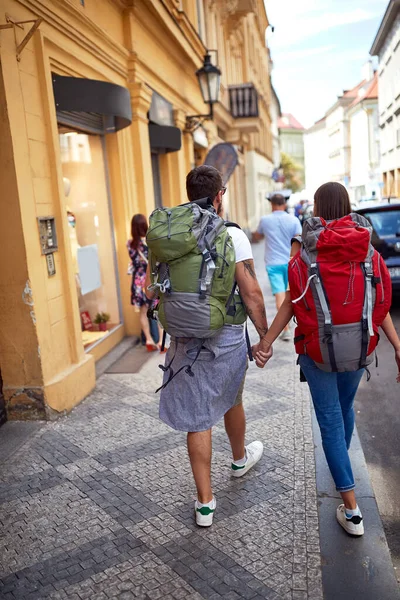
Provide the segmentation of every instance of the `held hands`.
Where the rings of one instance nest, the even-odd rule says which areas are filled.
[[[258,368],[263,368],[268,361],[273,355],[273,350],[271,345],[262,340],[253,346],[252,347],[252,354]]]

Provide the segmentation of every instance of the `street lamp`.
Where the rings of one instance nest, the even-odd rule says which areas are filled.
[[[195,72],[198,79],[200,89],[204,102],[210,106],[209,113],[205,115],[191,115],[186,117],[186,130],[193,131],[199,127],[204,120],[213,119],[213,105],[218,102],[219,97],[221,72],[219,68],[212,64],[211,60],[211,56],[208,52],[204,57],[203,66]]]

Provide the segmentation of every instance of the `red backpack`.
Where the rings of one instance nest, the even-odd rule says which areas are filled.
[[[371,245],[372,228],[367,219],[360,215],[353,213],[338,220],[330,221],[315,217],[306,221],[303,228],[301,249],[289,263],[289,285],[297,326],[295,333],[296,353],[309,355],[319,368],[328,372],[355,371],[370,364],[379,339],[378,329],[390,309],[392,291],[390,275],[381,256]]]

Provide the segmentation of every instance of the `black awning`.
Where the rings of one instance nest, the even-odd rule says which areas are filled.
[[[52,77],[56,111],[63,114],[72,113],[76,116],[81,113],[83,118],[87,115],[98,115],[103,118],[104,134],[118,131],[130,125],[132,121],[131,101],[128,89],[118,85],[102,81],[80,78],[59,76],[53,73]]]
[[[150,122],[149,127],[149,131],[150,145],[151,149],[161,153],[165,153],[179,151],[181,148],[181,131],[179,128],[171,126],[161,126]]]

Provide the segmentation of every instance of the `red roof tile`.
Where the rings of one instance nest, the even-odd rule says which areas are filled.
[[[304,128],[291,113],[282,113],[282,115],[278,120],[278,128],[281,129],[293,129],[304,130]]]
[[[369,83],[364,81],[365,85],[365,89],[361,93],[361,86],[359,86],[359,91],[357,95],[353,101],[350,105],[351,108],[366,99],[378,99],[378,74],[376,71],[373,78]]]
[[[363,80],[353,88],[349,90],[344,91],[342,97],[345,98],[353,98],[357,97],[358,93],[358,91],[366,82],[366,80]]]

